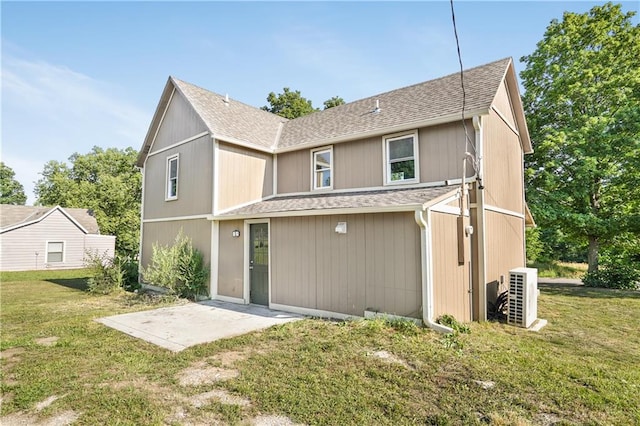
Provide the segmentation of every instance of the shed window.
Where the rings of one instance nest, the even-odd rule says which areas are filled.
[[[324,189],[331,189],[333,184],[333,170],[332,163],[333,151],[332,146],[328,148],[323,148],[318,150],[312,151],[313,171],[313,190]]]
[[[64,254],[64,242],[47,242],[47,263],[52,263],[63,262]]]
[[[166,185],[166,200],[173,200],[178,198],[178,186],[179,158],[178,154],[172,156],[167,158],[167,167],[166,174],[167,178]]]
[[[417,132],[408,134],[388,137],[384,138],[386,184],[407,183],[418,182],[418,147]]]

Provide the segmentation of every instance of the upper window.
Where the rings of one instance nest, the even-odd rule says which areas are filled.
[[[325,189],[331,189],[333,184],[333,170],[332,163],[333,151],[332,146],[328,148],[323,148],[318,150],[312,151],[313,173],[312,177],[314,190]]]
[[[418,182],[418,143],[417,132],[395,136],[384,137],[385,162],[385,184],[410,183]]]
[[[47,246],[46,261],[48,263],[56,263],[63,262],[64,256],[64,242],[47,242]]]
[[[178,198],[178,180],[179,162],[179,158],[178,154],[176,154],[167,158],[167,165],[166,174],[167,178],[166,183],[166,200],[173,200]]]

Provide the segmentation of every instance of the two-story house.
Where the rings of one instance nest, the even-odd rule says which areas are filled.
[[[170,244],[181,229],[210,260],[210,298],[245,304],[254,303],[296,313],[342,318],[378,312],[420,319],[430,326],[439,315],[450,314],[462,321],[486,319],[486,308],[512,268],[525,266],[524,228],[529,217],[524,195],[523,155],[532,151],[512,59],[505,59],[464,71],[466,98],[463,126],[460,73],[384,93],[291,120],[255,108],[172,77],[168,79],[137,161],[144,170],[141,245],[141,264],[149,264],[153,243]]]

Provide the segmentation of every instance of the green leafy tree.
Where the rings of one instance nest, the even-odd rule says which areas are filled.
[[[42,177],[36,184],[35,191],[40,205],[82,208],[93,209],[102,234],[116,235],[116,252],[124,256],[137,254],[139,246],[140,211],[141,197],[141,173],[136,167],[137,152],[131,148],[123,150],[113,148],[105,149],[95,147],[87,154],[74,153],[69,159],[70,165],[56,161],[51,161],[46,164],[42,173]]]
[[[520,75],[525,89],[523,100],[530,132],[535,145],[535,153],[527,159],[527,180],[528,197],[537,222],[543,228],[555,229],[569,236],[579,245],[586,244],[590,273],[598,270],[600,249],[610,249],[622,234],[639,244],[640,222],[640,54],[640,26],[631,24],[635,12],[623,13],[620,6],[608,3],[593,8],[586,14],[564,13],[562,21],[552,20],[534,53],[520,59],[527,65]]]
[[[4,162],[0,162],[0,204],[23,205],[26,203],[27,198],[24,192],[23,185],[15,179],[15,173],[12,168],[5,165]]]
[[[345,103],[344,99],[338,96],[335,96],[325,101],[324,102],[324,110],[345,104]]]
[[[287,87],[285,87],[282,93],[276,95],[274,92],[270,92],[267,97],[267,101],[269,102],[269,106],[263,106],[262,109],[289,119],[293,119],[299,117],[318,111],[318,109],[314,108],[311,100],[308,100],[302,96],[300,90],[292,91]]]

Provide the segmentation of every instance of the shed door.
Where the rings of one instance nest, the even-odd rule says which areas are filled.
[[[249,258],[250,286],[250,303],[265,305],[269,305],[269,293],[268,289],[269,279],[269,250],[268,223],[257,223],[255,224],[250,224],[250,254]]]

